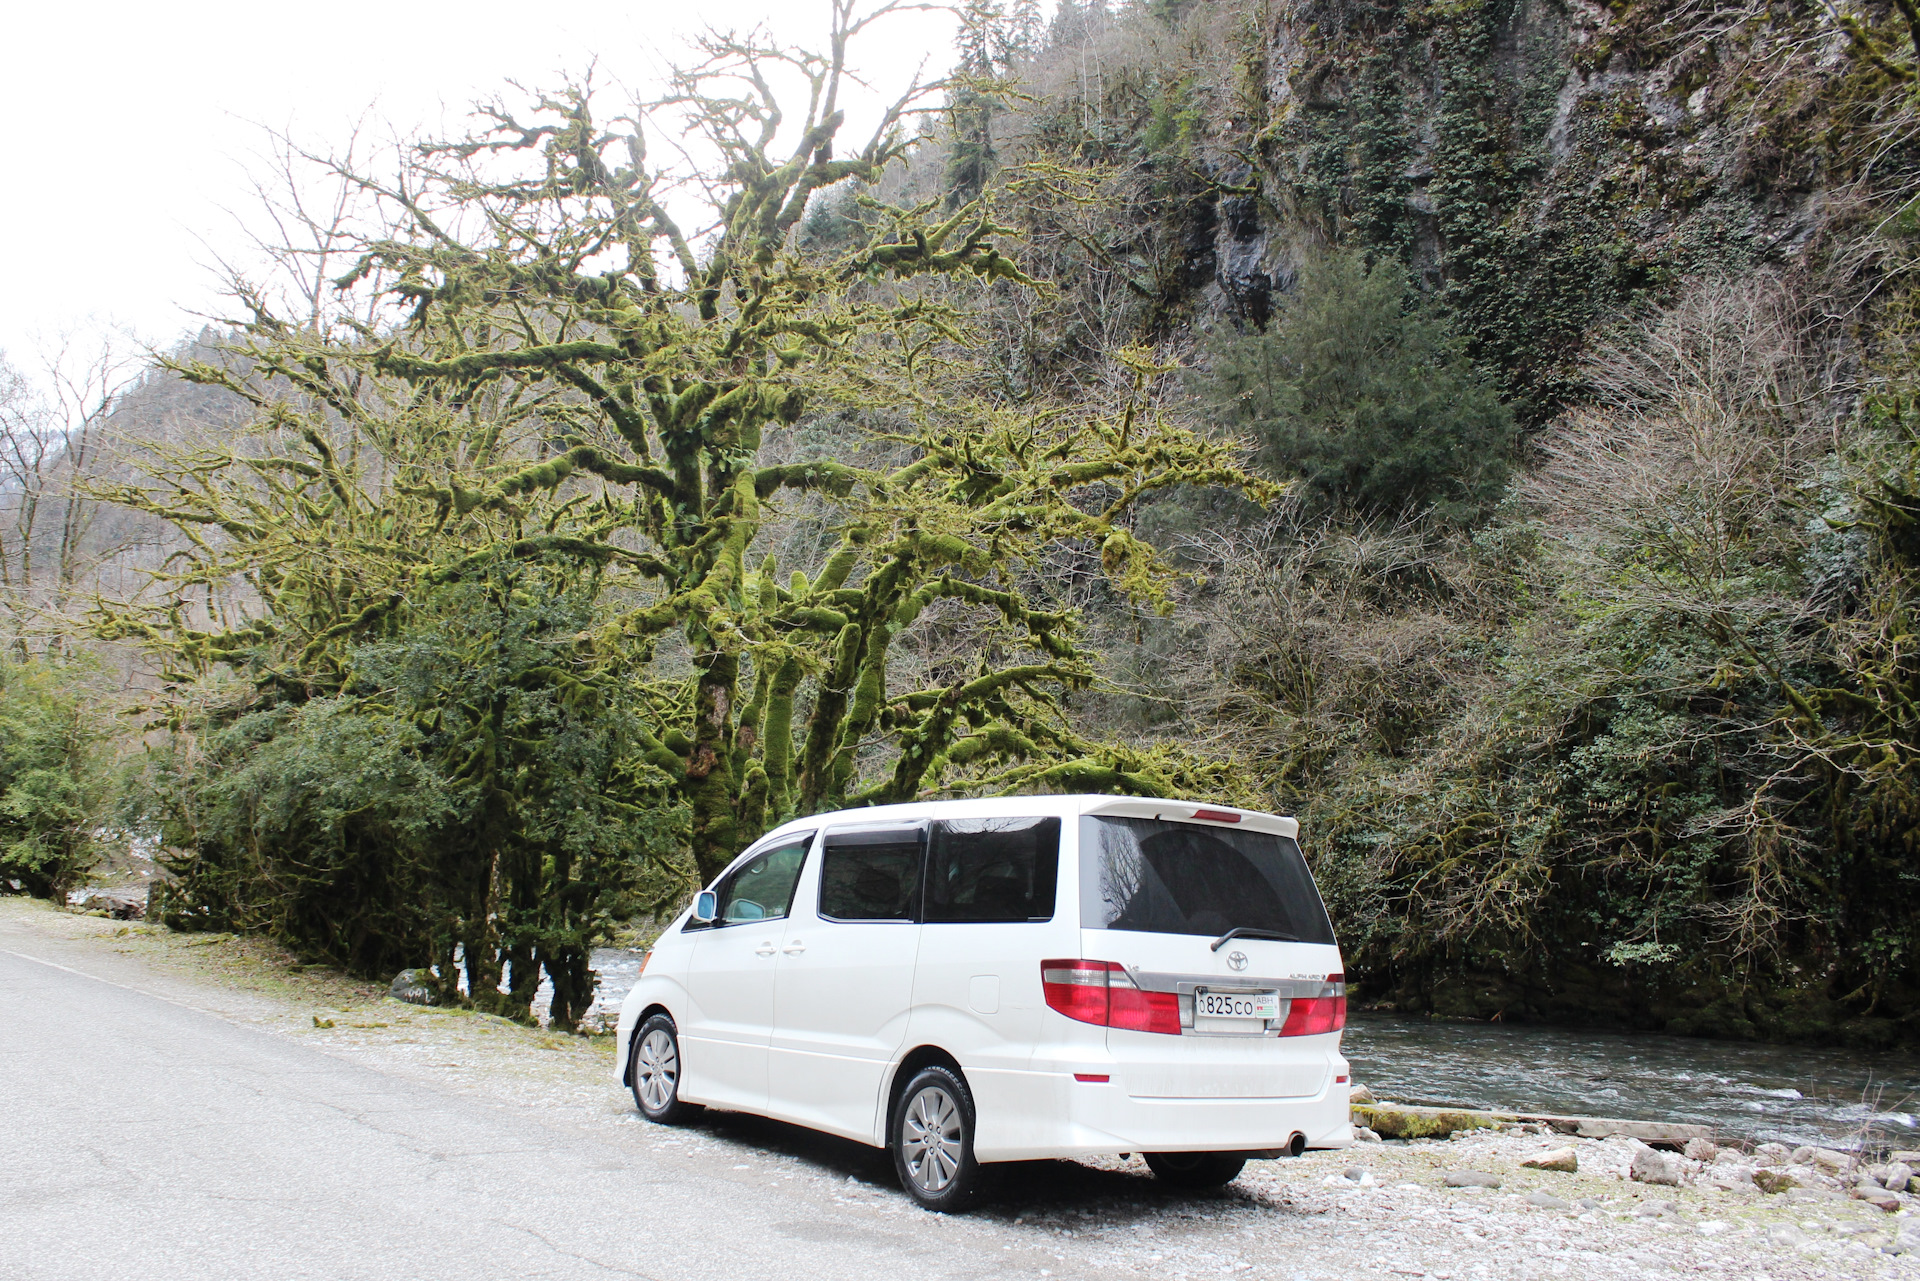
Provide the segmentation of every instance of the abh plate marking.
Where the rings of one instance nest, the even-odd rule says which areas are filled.
[[[1236,950],[1227,957],[1228,967],[1236,972],[1243,971],[1248,967],[1249,959],[1244,952]]]

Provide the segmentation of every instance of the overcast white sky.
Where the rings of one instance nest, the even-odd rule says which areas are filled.
[[[214,256],[242,254],[245,239],[230,212],[246,212],[248,170],[263,142],[261,126],[285,129],[318,147],[340,139],[368,112],[399,125],[453,126],[470,103],[510,78],[541,86],[596,59],[604,77],[637,87],[649,85],[684,33],[709,25],[744,27],[763,21],[784,39],[820,46],[828,10],[826,0],[577,0],[553,5],[476,0],[326,0],[310,5],[212,0],[131,4],[116,0],[16,0],[8,9],[0,45],[0,182],[0,351],[24,368],[61,335],[118,326],[161,346],[200,327],[191,311],[218,311]],[[894,15],[868,32],[853,60],[881,90],[903,87],[924,58],[929,76],[945,72],[953,58],[953,19],[943,13]]]

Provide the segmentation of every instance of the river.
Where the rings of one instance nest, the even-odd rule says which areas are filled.
[[[1363,1013],[1351,1017],[1343,1044],[1356,1081],[1369,1085],[1379,1097],[1394,1101],[1707,1124],[1730,1138],[1855,1146],[1868,1134],[1878,1146],[1920,1148],[1920,1060],[1912,1056],[1523,1025],[1443,1021]],[[624,949],[596,949],[591,960],[601,983],[586,1026],[615,1021],[621,1001],[638,977],[643,953]],[[545,988],[535,1008],[544,1011]]]

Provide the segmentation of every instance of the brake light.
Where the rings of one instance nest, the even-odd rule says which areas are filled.
[[[1120,964],[1104,961],[1077,959],[1073,960],[1048,960],[1041,963],[1044,996],[1048,1007],[1072,1019],[1093,1025],[1177,1035],[1181,1032],[1178,997],[1174,993],[1147,992],[1138,988]]]
[[[1206,809],[1201,809],[1194,812],[1192,816],[1193,820],[1233,823],[1241,822],[1241,815],[1235,812]]]
[[[1325,1034],[1343,1029],[1346,1021],[1347,1003],[1343,974],[1333,974],[1328,976],[1320,995],[1309,997],[1294,997],[1290,1003],[1286,1020],[1279,1033],[1282,1037]]]

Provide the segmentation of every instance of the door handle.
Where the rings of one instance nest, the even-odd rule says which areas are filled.
[[[759,945],[755,949],[756,954],[762,957],[770,957],[774,955],[776,950],[770,939],[769,941],[764,941]]]
[[[783,950],[786,955],[793,956],[801,954],[806,950],[804,943],[798,940],[794,940],[786,945]]]

